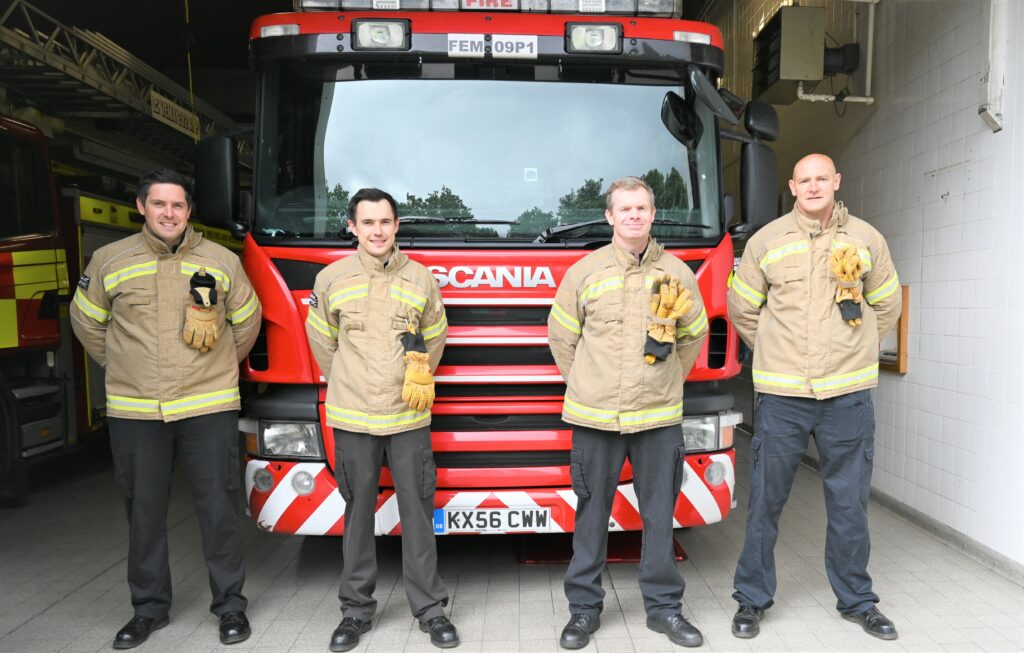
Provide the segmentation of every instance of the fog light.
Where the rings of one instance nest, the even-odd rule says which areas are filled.
[[[718,486],[724,481],[726,474],[725,466],[719,462],[715,461],[708,465],[704,473],[704,481],[710,486]]]
[[[305,471],[301,471],[292,476],[292,486],[296,493],[301,496],[306,496],[312,493],[315,488],[315,484],[314,477],[309,473]]]
[[[567,29],[566,51],[571,52],[586,52],[621,53],[621,25],[608,25],[589,23],[569,23]]]
[[[274,479],[272,474],[265,468],[261,468],[254,473],[253,481],[255,489],[260,492],[268,492],[274,486]]]
[[[402,20],[391,20],[385,21],[353,20],[353,48],[361,50],[408,50],[410,46],[409,39],[408,21]]]
[[[705,45],[710,45],[712,41],[711,35],[699,32],[677,31],[673,31],[673,40],[678,41]]]
[[[269,37],[288,36],[299,35],[299,24],[279,24],[277,25],[262,26],[260,29],[260,37],[263,38]]]

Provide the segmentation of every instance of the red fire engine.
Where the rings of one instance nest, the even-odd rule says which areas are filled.
[[[742,417],[719,383],[738,374],[737,337],[727,318],[726,291],[733,264],[733,240],[775,212],[775,156],[762,141],[774,139],[778,124],[771,108],[755,103],[745,105],[746,133],[723,130],[719,121],[736,124],[744,103],[715,89],[724,64],[721,34],[712,25],[676,19],[678,0],[296,0],[296,12],[259,17],[252,26],[249,45],[259,84],[252,192],[236,214],[237,183],[230,138],[210,139],[200,146],[197,174],[200,218],[245,234],[243,262],[264,306],[264,324],[257,344],[243,365],[243,377],[258,387],[242,412],[247,445],[246,488],[251,516],[266,531],[318,535],[343,533],[344,502],[335,486],[333,432],[325,426],[323,380],[307,346],[303,326],[314,277],[330,262],[353,254],[356,242],[344,229],[344,209],[350,195],[366,185],[384,188],[399,201],[399,247],[434,273],[442,289],[449,327],[447,346],[436,376],[438,397],[433,409],[432,435],[437,471],[435,530],[440,533],[572,532],[576,502],[569,476],[570,428],[560,420],[565,386],[547,347],[546,322],[555,291],[569,265],[610,240],[602,191],[618,176],[639,175],[655,188],[658,210],[653,235],[697,273],[711,331],[685,388],[686,473],[674,516],[681,528],[717,522],[727,517],[735,497],[733,430]],[[722,193],[722,137],[743,141],[742,224],[731,227],[732,198]],[[629,463],[622,470],[609,530],[640,530],[641,523]],[[401,532],[391,477],[384,469],[375,523],[379,535]]]

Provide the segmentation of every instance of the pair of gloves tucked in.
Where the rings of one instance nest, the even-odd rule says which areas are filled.
[[[644,351],[644,359],[647,364],[653,364],[657,361],[665,360],[671,353],[677,338],[676,332],[678,319],[689,311],[693,305],[690,291],[676,278],[667,274],[653,280],[651,292],[650,307],[651,315],[647,325],[648,335]]]

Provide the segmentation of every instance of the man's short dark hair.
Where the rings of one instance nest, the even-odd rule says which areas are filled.
[[[394,218],[398,220],[398,213],[396,201],[390,194],[382,190],[375,188],[363,188],[356,192],[349,201],[347,209],[348,219],[354,221],[357,205],[363,201],[368,201],[372,202],[387,201],[391,208]]]
[[[140,203],[145,205],[151,186],[155,184],[171,184],[180,186],[185,192],[187,204],[190,210],[194,208],[191,182],[188,177],[171,169],[161,168],[152,171],[142,176],[139,180],[138,184],[137,197]]]

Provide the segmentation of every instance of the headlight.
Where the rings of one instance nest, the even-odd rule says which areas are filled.
[[[714,451],[719,449],[718,416],[701,416],[700,417],[684,418],[682,426],[685,446],[688,453],[704,451]]]
[[[353,48],[357,50],[406,50],[410,49],[409,28],[409,22],[405,20],[368,20],[358,19],[352,21],[353,37]]]
[[[324,459],[319,423],[310,422],[279,422],[261,421],[260,428],[260,439],[262,447],[262,455],[268,457],[278,457],[316,459]]]
[[[622,49],[621,42],[621,25],[613,24],[583,23],[568,23],[565,47],[567,52],[575,53],[586,52],[613,53],[620,53]]]

